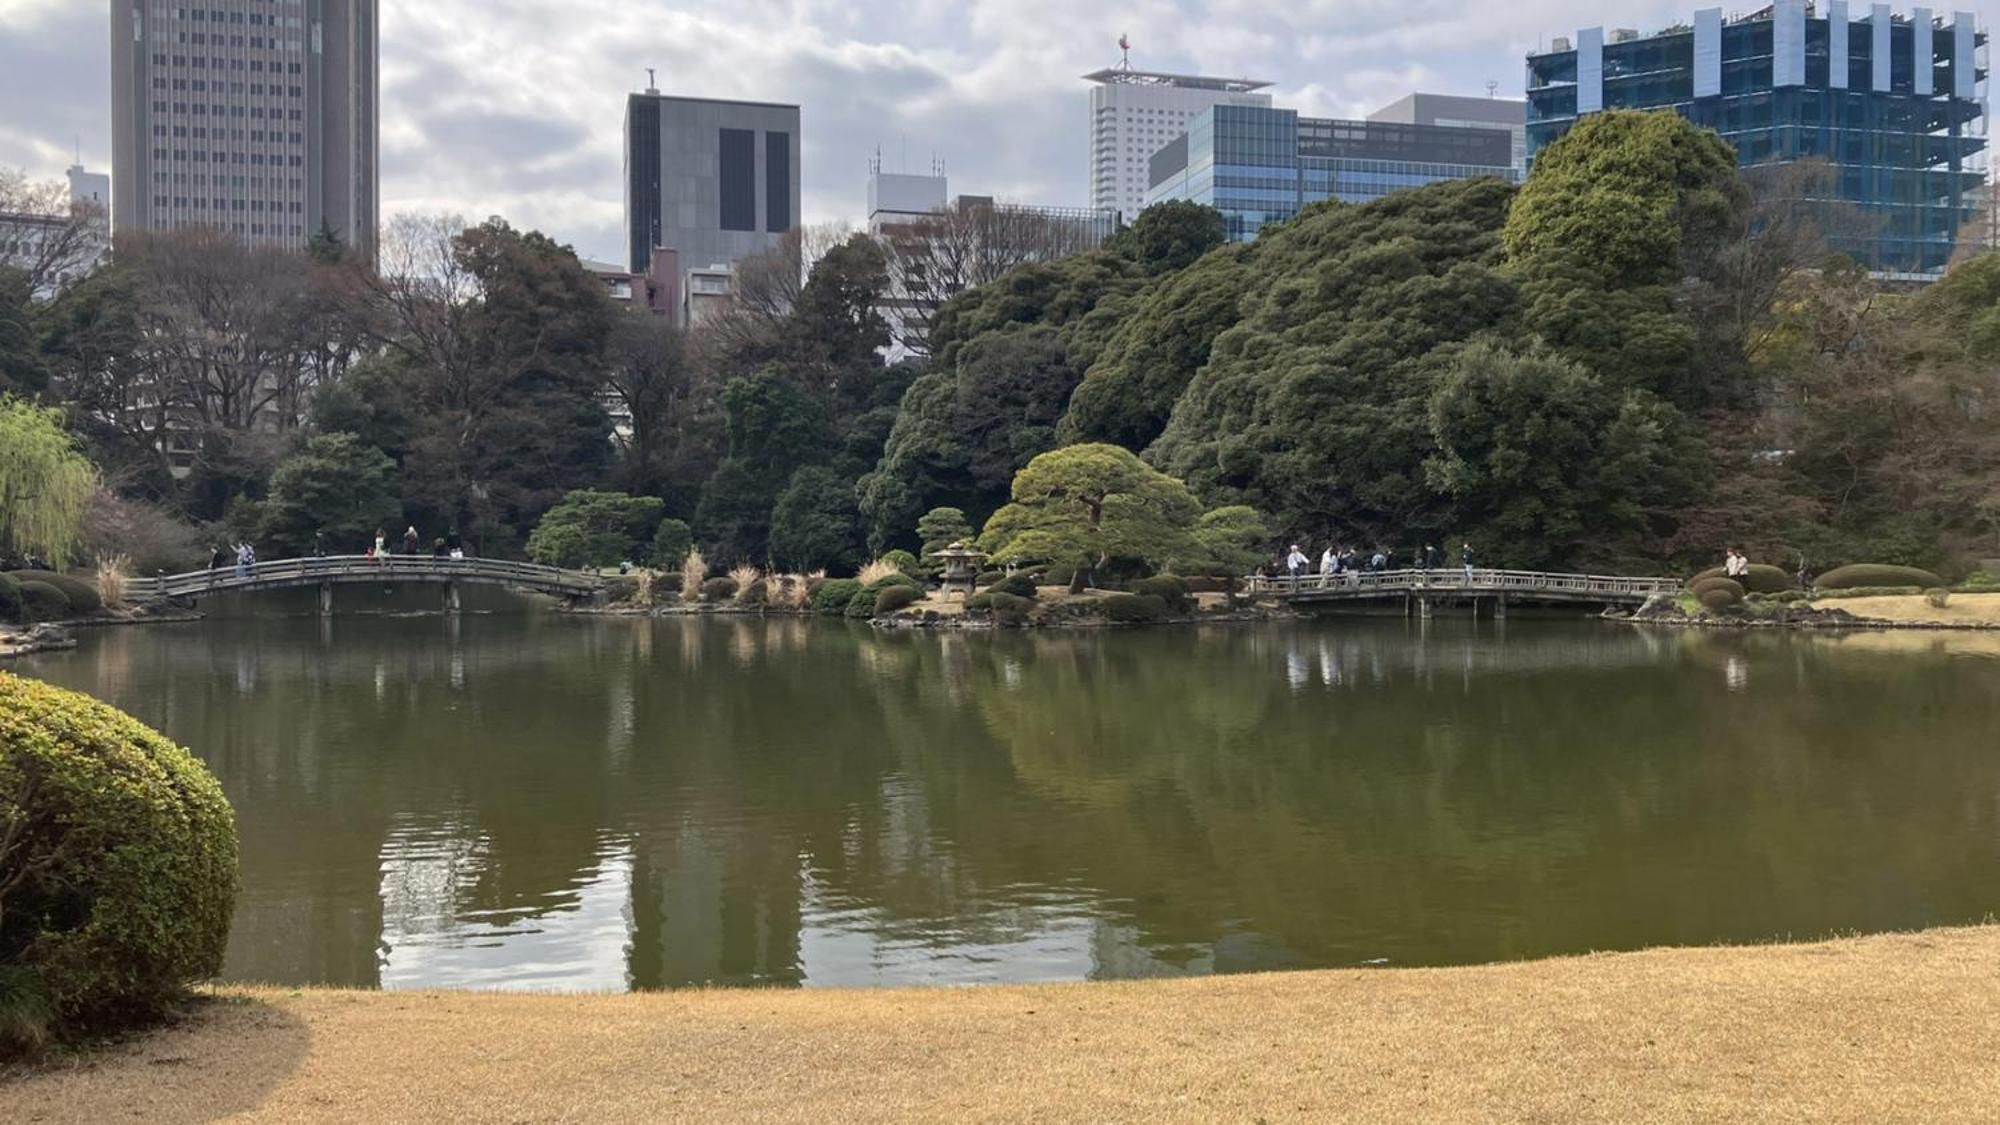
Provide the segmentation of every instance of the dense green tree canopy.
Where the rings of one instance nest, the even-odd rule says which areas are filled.
[[[916,530],[920,545],[920,558],[931,559],[938,552],[960,542],[970,542],[974,536],[974,530],[963,511],[952,507],[939,507],[926,512],[918,521]]]
[[[0,265],[0,394],[34,395],[40,393],[49,383],[47,367],[33,326],[28,277],[20,271]]]
[[[310,438],[301,449],[278,464],[260,512],[259,536],[269,557],[302,556],[312,553],[316,534],[327,554],[359,554],[368,549],[377,530],[395,531],[403,522],[394,487],[394,464],[386,454],[348,433],[325,433]]]
[[[1192,528],[1202,509],[1184,484],[1151,468],[1126,449],[1106,444],[1075,445],[1038,456],[1013,479],[1012,502],[994,514],[982,533],[981,546],[998,561],[1049,560],[1090,572],[1115,559],[1137,559],[1163,569],[1171,560],[1190,553]]]
[[[854,482],[827,465],[811,465],[797,471],[779,497],[772,512],[769,556],[775,565],[799,574],[821,569],[841,573],[852,572],[866,562],[865,538],[854,496]]]
[[[611,566],[640,557],[642,547],[652,542],[664,504],[657,498],[594,490],[578,490],[568,493],[560,504],[547,511],[527,541],[528,557],[546,565],[576,569]]]
[[[1223,215],[1213,207],[1185,200],[1171,200],[1149,206],[1140,212],[1130,227],[1121,230],[1110,242],[1111,248],[1138,263],[1147,273],[1157,275],[1185,269],[1226,241],[1227,230]]]

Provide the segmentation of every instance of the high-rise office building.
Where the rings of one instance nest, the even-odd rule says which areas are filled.
[[[1186,133],[1150,156],[1148,203],[1184,198],[1221,210],[1231,241],[1253,240],[1264,225],[1290,220],[1307,204],[1332,199],[1359,204],[1400,190],[1440,181],[1488,176],[1516,180],[1510,135],[1497,129],[1300,118],[1294,110],[1217,105],[1195,116]]]
[[[231,231],[256,244],[302,246],[324,224],[364,255],[373,256],[379,227],[378,0],[198,0],[191,5],[111,0],[113,112],[113,225],[119,232],[205,226]]]
[[[1722,135],[1744,166],[1812,160],[1827,162],[1829,195],[1860,210],[1866,229],[1835,234],[1835,244],[1879,273],[1916,278],[1936,276],[1951,262],[1960,228],[1974,216],[1986,176],[1985,34],[1964,11],[1942,20],[1923,7],[1898,16],[1886,3],[1851,11],[1845,0],[1830,0],[1814,9],[1804,0],[1779,0],[1754,14],[1727,18],[1719,7],[1696,11],[1691,23],[1648,35],[1625,29],[1588,28],[1527,59],[1529,158],[1561,136],[1583,115],[1610,109],[1668,108]]]
[[[1194,116],[1215,105],[1270,107],[1271,95],[1257,92],[1271,85],[1266,82],[1139,71],[1125,64],[1083,76],[1094,84],[1090,92],[1090,208],[1115,212],[1128,225],[1147,204],[1149,157],[1187,130]]]
[[[628,98],[625,127],[626,212],[630,267],[635,274],[648,271],[657,249],[673,250],[680,268],[700,270],[729,264],[777,245],[784,234],[801,222],[801,117],[798,105],[716,100],[663,95],[655,88]]]
[[[1511,138],[1513,161],[1517,169],[1525,172],[1527,147],[1526,134],[1526,104],[1523,100],[1423,93],[1410,94],[1369,115],[1368,120],[1373,122],[1468,128],[1485,128],[1506,131]]]

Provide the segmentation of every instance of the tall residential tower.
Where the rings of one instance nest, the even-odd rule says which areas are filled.
[[[1878,272],[1917,279],[1940,275],[1955,253],[1959,229],[1974,217],[1986,176],[1985,36],[1968,12],[1941,18],[1925,7],[1896,15],[1888,4],[1852,5],[1842,0],[1779,0],[1751,14],[1727,17],[1721,7],[1697,10],[1691,22],[1646,35],[1630,29],[1586,28],[1527,59],[1529,158],[1564,134],[1581,116],[1612,109],[1671,109],[1731,143],[1742,166],[1816,160],[1828,165],[1828,195],[1859,210],[1867,228],[1836,235],[1835,244]]]
[[[1091,93],[1090,208],[1116,212],[1128,225],[1146,205],[1150,157],[1162,147],[1188,131],[1192,119],[1214,105],[1270,107],[1271,95],[1257,92],[1271,85],[1266,82],[1138,71],[1122,65],[1083,76],[1094,84]]]
[[[378,0],[198,0],[198,6],[139,0],[111,0],[113,102],[113,227],[118,232],[204,226],[228,230],[256,244],[302,247],[323,223],[362,254],[372,256],[378,235]]]

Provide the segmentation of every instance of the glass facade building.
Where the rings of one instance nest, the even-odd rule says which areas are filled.
[[[1720,7],[1697,11],[1691,23],[1644,36],[1632,31],[1588,28],[1527,59],[1529,158],[1567,132],[1582,115],[1612,109],[1671,109],[1722,136],[1745,166],[1806,160],[1825,161],[1829,195],[1858,209],[1865,221],[1859,230],[1837,234],[1839,247],[1881,274],[1916,277],[1936,276],[1951,262],[1960,230],[1974,217],[1986,176],[1986,35],[1967,12],[1940,19],[1922,7],[1901,16],[1882,3],[1863,10],[1835,0],[1814,7],[1805,0],[1780,0],[1751,15],[1726,19]]]
[[[1445,180],[1488,176],[1516,180],[1510,135],[1494,129],[1302,118],[1288,109],[1217,105],[1191,118],[1187,132],[1151,156],[1147,204],[1184,198],[1220,209],[1232,241],[1252,240],[1265,225],[1290,220],[1307,204],[1332,199],[1358,204],[1403,189]]]

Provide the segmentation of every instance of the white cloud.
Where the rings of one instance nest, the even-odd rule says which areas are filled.
[[[889,162],[927,168],[933,155],[947,162],[955,190],[1067,205],[1085,202],[1087,88],[1079,75],[1116,62],[1118,35],[1133,37],[1135,66],[1270,79],[1277,102],[1312,114],[1356,115],[1417,88],[1476,95],[1495,79],[1504,93],[1519,95],[1523,54],[1545,38],[1609,18],[1598,0],[1172,0],[1129,0],[1116,6],[1061,0],[642,0],[582,5],[558,0],[385,0],[383,7],[383,193],[385,210],[443,209],[539,227],[595,256],[616,258],[622,241],[622,123],[625,99],[655,66],[662,90],[701,96],[801,103],[807,220],[862,219],[867,160],[879,144]],[[80,133],[87,162],[107,165],[109,146],[106,10],[102,0],[0,0],[0,103],[10,106],[10,127],[0,131],[0,163],[58,175]],[[1616,22],[1643,28],[1663,26],[1695,4],[1629,0]]]

